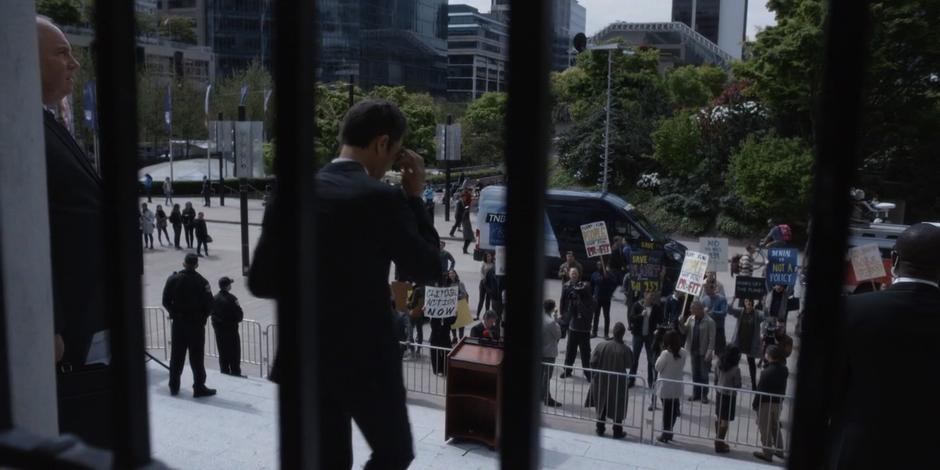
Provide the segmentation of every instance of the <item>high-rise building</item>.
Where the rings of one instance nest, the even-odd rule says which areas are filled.
[[[217,74],[224,76],[248,67],[254,59],[267,66],[271,61],[270,44],[272,21],[271,0],[196,0],[205,2],[205,44],[213,49],[216,55]],[[193,0],[178,0],[180,7],[192,4]]]
[[[684,23],[703,36],[719,46],[723,50],[735,58],[741,59],[746,30],[747,0],[673,0],[672,15],[672,21]]]
[[[453,101],[470,101],[479,97],[486,92],[506,90],[506,62],[508,55],[508,26],[493,14],[481,14],[477,9],[467,5],[450,5],[448,9],[448,56],[447,79],[447,99]]]
[[[553,0],[552,19],[552,51],[551,66],[553,70],[560,71],[569,67],[574,55],[572,44],[572,40],[577,33],[585,33],[586,25],[586,9],[576,0]],[[490,13],[508,24],[510,15],[509,6],[509,0],[492,0]]]

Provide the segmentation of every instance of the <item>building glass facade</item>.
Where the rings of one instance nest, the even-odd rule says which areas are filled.
[[[206,0],[206,45],[210,46],[216,55],[217,75],[227,76],[239,70],[247,68],[253,60],[258,60],[267,67],[270,61],[271,15],[271,2],[267,0]]]
[[[673,0],[672,15],[672,20],[683,23],[689,26],[694,30],[716,44],[718,43],[719,29],[719,23],[721,0]]]
[[[506,91],[506,63],[508,56],[508,26],[495,14],[482,14],[475,8],[465,5],[450,5],[448,9],[448,56],[447,79],[447,98],[451,101],[463,102],[475,99],[487,92]]]

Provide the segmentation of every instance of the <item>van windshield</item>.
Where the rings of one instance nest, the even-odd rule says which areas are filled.
[[[632,206],[626,209],[628,213],[633,220],[641,229],[652,237],[654,241],[663,241],[665,237],[654,224],[649,221],[643,214],[635,210],[634,211]]]

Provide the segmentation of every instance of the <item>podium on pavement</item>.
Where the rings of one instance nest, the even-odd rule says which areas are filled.
[[[448,354],[446,401],[445,439],[451,438],[473,440],[483,443],[494,449],[498,449],[498,445],[502,419],[501,398],[503,391],[503,375],[502,371],[504,351],[501,343],[487,341],[466,337]]]

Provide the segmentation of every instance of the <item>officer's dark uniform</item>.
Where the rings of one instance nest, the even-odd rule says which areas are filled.
[[[180,379],[187,350],[189,350],[190,365],[193,373],[193,381],[194,395],[206,390],[205,386],[206,376],[204,361],[205,323],[211,312],[213,301],[209,282],[194,270],[199,261],[194,254],[187,254],[186,261],[187,268],[170,276],[165,286],[163,294],[163,304],[169,313],[172,321],[172,336],[169,386],[172,394],[177,394],[180,384]]]
[[[240,347],[239,324],[243,319],[243,311],[234,295],[221,289],[223,285],[230,285],[232,280],[224,276],[219,282],[220,290],[215,296],[212,309],[212,322],[218,347],[219,363],[220,369],[223,374],[236,375],[241,375],[240,364]]]

